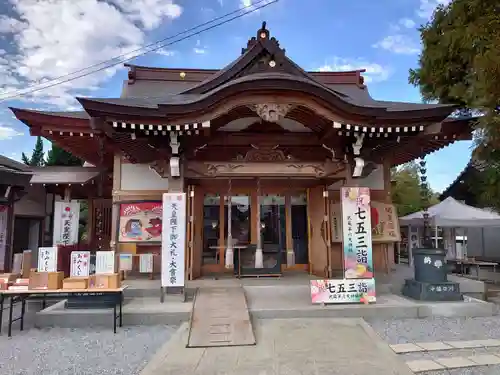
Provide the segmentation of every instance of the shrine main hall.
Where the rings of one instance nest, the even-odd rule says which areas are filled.
[[[449,105],[380,101],[371,97],[360,70],[339,72],[307,72],[292,61],[264,24],[230,64],[221,70],[156,68],[127,64],[128,75],[119,98],[77,98],[83,110],[75,112],[49,112],[11,108],[16,117],[29,127],[31,135],[42,136],[101,170],[111,187],[97,189],[89,199],[110,200],[109,215],[105,215],[106,225],[94,220],[101,227],[88,230],[92,236],[109,239],[104,247],[118,252],[161,254],[161,199],[164,192],[185,192],[187,197],[186,252],[186,274],[189,279],[234,272],[237,267],[258,274],[273,274],[291,271],[309,273],[322,277],[335,277],[343,270],[342,255],[340,188],[345,187],[369,187],[372,201],[373,259],[375,272],[389,272],[394,262],[393,246],[400,238],[396,212],[391,201],[391,168],[425,156],[457,141],[472,139],[469,121],[450,118],[455,108]]]

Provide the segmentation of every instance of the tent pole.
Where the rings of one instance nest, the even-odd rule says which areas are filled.
[[[438,248],[438,227],[436,224],[434,228],[435,234],[435,248]]]

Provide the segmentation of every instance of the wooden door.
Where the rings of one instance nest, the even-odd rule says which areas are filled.
[[[316,186],[318,187],[309,188],[307,194],[307,207],[308,217],[309,239],[309,272],[317,276],[326,278],[329,277],[329,261],[327,239],[327,228],[326,221],[327,215],[325,201],[327,199],[324,194],[325,188],[324,186]]]

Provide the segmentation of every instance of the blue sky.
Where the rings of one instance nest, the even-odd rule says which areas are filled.
[[[374,99],[420,102],[419,91],[407,83],[408,69],[416,66],[420,48],[418,26],[427,21],[436,5],[448,0],[355,0],[351,1],[329,0],[281,0],[275,4],[227,24],[133,60],[136,64],[167,67],[202,68],[221,68],[239,56],[241,49],[265,19],[272,35],[276,37],[292,59],[307,70],[344,70],[366,68],[365,79]],[[68,74],[158,40],[252,3],[248,0],[80,0],[48,2],[42,5],[31,0],[7,0],[0,3],[0,98],[31,85]],[[6,106],[55,110],[78,109],[74,96],[119,96],[126,70],[118,66],[51,88],[0,103],[0,153],[18,160],[22,152],[30,153],[35,142],[24,125],[13,118]],[[428,156],[428,173],[432,188],[439,191],[447,187],[469,161],[471,142],[460,142]]]

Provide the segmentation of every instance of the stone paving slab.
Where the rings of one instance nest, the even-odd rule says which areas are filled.
[[[188,325],[183,325],[170,341],[154,357],[140,375],[248,375],[317,375],[321,374],[358,375],[412,375],[411,370],[405,364],[380,338],[367,323],[360,319],[328,319],[290,319],[258,320],[254,322],[257,344],[253,346],[186,348],[188,332]]]
[[[435,371],[444,369],[444,366],[432,360],[413,360],[411,361],[407,361],[406,363],[410,369],[414,372]]]
[[[197,347],[232,346],[243,345],[255,345],[255,339],[250,318],[243,288],[239,287],[221,287],[217,288],[199,288],[194,303],[188,342],[188,346],[192,348]]]
[[[468,359],[477,364],[478,365],[483,365],[481,366],[488,365],[495,365],[500,364],[500,357],[496,355],[489,354],[486,354],[482,355],[477,355],[468,357]]]
[[[482,340],[454,341],[421,342],[413,343],[394,344],[389,346],[396,354],[406,354],[419,352],[452,350],[463,349],[486,348],[500,347],[500,340],[494,339],[486,339]]]
[[[399,344],[389,345],[390,347],[395,353],[400,354],[404,354],[424,351],[424,349],[423,348],[412,343],[402,343],[404,344]]]
[[[417,342],[415,345],[421,348],[425,351],[438,351],[454,349],[451,346],[446,344],[442,342]]]
[[[444,366],[445,368],[450,369],[472,367],[479,365],[467,358],[463,357],[442,357],[444,358],[439,358],[435,359],[435,362],[440,364]]]

